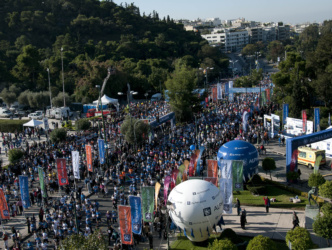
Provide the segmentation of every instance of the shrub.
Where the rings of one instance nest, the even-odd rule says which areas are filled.
[[[247,184],[247,188],[252,194],[261,195],[262,195],[266,193],[266,187],[264,186],[248,186]]]
[[[252,175],[254,176],[249,180],[247,184],[250,185],[262,185],[264,182],[261,177],[257,174],[254,174],[256,175]]]
[[[223,230],[219,238],[220,239],[226,239],[226,238],[230,240],[231,240],[231,242],[235,244],[242,243],[243,241],[232,229],[228,228],[224,230]]]
[[[247,184],[247,188],[251,193],[260,195],[261,194],[265,194],[266,192],[265,182],[262,179],[259,175],[255,174],[248,182]]]
[[[313,224],[313,230],[317,235],[322,237],[328,240],[332,238],[332,217],[329,213],[329,215],[320,216],[317,218],[315,220]]]
[[[234,250],[238,248],[228,239],[223,239],[219,240],[215,239],[213,243],[209,245],[208,249],[213,250]]]
[[[332,181],[327,181],[319,187],[319,195],[321,195],[323,197],[327,198],[332,199]]]
[[[91,124],[89,120],[85,118],[81,119],[80,119],[75,122],[76,131],[87,130],[90,128]]]
[[[315,187],[319,188],[318,187],[326,182],[325,178],[320,174],[322,173],[314,173],[310,174],[308,181],[308,186],[311,187]]]
[[[269,170],[270,175],[270,179],[271,177],[271,170],[275,170],[276,168],[276,164],[274,159],[272,158],[267,157],[263,159],[262,166],[263,170],[267,173]]]
[[[14,163],[18,161],[22,158],[24,154],[23,151],[19,150],[21,149],[14,149],[16,148],[9,150],[8,158],[10,163]]]
[[[295,250],[309,249],[313,247],[313,243],[310,237],[310,235],[308,231],[304,228],[300,227],[297,227],[293,230],[291,230],[287,232],[286,237],[286,242],[287,246],[289,241],[290,241],[292,245],[292,249]]]
[[[332,204],[330,203],[324,203],[321,208],[322,213],[327,216],[329,215],[332,216]]]
[[[0,119],[0,131],[3,132],[10,132],[15,133],[16,131],[19,132],[23,131],[23,124],[29,121],[27,120],[10,120]]]
[[[63,128],[59,128],[61,129],[54,129],[50,134],[50,138],[52,142],[58,142],[66,140],[67,133],[65,129]]]
[[[276,245],[274,241],[267,237],[261,236],[263,235],[259,235],[250,240],[250,241],[246,249],[249,250],[264,250],[268,249],[271,250],[275,250],[277,249]]]

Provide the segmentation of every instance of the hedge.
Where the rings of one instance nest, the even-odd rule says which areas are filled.
[[[23,124],[28,122],[30,120],[16,120],[4,119],[0,119],[0,131],[5,133],[10,132],[12,133],[19,132],[23,131]]]

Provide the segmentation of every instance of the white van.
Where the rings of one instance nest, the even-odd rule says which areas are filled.
[[[162,94],[161,93],[157,93],[153,95],[152,94],[151,101],[151,102],[158,101],[160,101],[162,98]]]
[[[9,110],[5,108],[0,108],[0,117],[3,117],[8,118],[14,114]]]
[[[60,119],[70,117],[74,114],[71,112],[69,107],[62,107],[60,108],[56,108],[54,113],[55,119]]]
[[[47,109],[46,112],[45,116],[48,118],[52,119],[55,118],[55,113],[56,109],[54,108],[50,109]]]

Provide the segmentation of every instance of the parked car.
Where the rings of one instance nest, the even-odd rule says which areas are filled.
[[[6,117],[7,118],[12,116],[13,114],[10,110],[2,108],[0,110],[0,117]]]
[[[43,116],[37,113],[32,113],[28,115],[28,118],[33,119],[40,120],[44,117]]]

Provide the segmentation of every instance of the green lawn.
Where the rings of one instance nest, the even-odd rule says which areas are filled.
[[[290,196],[291,197],[295,197],[297,195],[291,192],[278,187],[279,186],[274,186],[269,183],[266,183],[266,185],[267,193],[265,194],[270,198],[276,198],[276,202],[271,202],[271,207],[279,208],[296,209],[304,209],[306,204],[308,204],[308,202],[307,198],[303,196],[299,196],[300,200],[301,198],[301,203],[293,203],[289,201]],[[261,195],[257,196],[256,195],[252,195],[249,191],[245,190],[245,191],[233,192],[234,201],[234,203],[236,198],[240,199],[241,205],[256,206],[264,206],[264,204],[263,197],[266,195]]]

